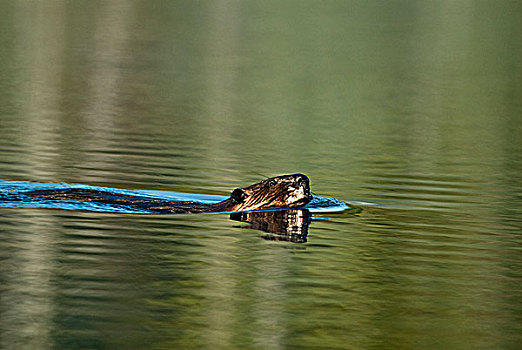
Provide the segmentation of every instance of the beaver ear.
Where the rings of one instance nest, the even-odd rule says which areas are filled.
[[[246,196],[246,194],[242,189],[238,188],[234,190],[233,190],[231,194],[231,198],[237,203],[241,203],[245,200]]]

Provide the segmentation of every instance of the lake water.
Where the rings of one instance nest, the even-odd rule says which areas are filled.
[[[313,214],[305,243],[267,239],[266,234],[226,215],[148,215],[37,208],[0,208],[0,349],[520,349],[522,338],[522,5],[515,1],[428,2],[414,1],[313,1],[43,2],[5,1],[0,16],[0,180],[80,184],[154,193],[166,191],[213,199],[272,175],[307,173],[315,196],[334,197],[361,209]]]

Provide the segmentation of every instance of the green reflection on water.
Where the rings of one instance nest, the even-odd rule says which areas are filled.
[[[521,340],[521,262],[520,253],[522,166],[520,5],[515,2],[261,2],[53,2],[3,2],[0,24],[0,178],[77,183],[137,189],[163,189],[223,195],[235,187],[259,181],[259,172],[268,175],[303,172],[311,178],[314,192],[350,201],[372,202],[359,214],[331,214],[326,221],[313,221],[307,245],[272,242],[221,215],[166,217],[113,216],[72,212],[2,209],[0,219],[0,348],[265,348],[516,349]]]

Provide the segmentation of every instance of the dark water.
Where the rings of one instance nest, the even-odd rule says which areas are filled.
[[[262,2],[211,1],[151,2],[129,1],[95,2],[1,2],[0,22],[0,180],[82,184],[142,191],[170,191],[208,196],[226,195],[235,187],[249,185],[267,176],[299,172],[309,175],[314,193],[360,205],[363,210],[317,214],[310,225],[306,244],[263,239],[265,233],[229,219],[229,215],[146,215],[35,208],[0,208],[0,349],[519,349],[522,342],[522,92],[522,7],[518,1]]]

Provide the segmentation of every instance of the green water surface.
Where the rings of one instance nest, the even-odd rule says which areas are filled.
[[[0,179],[77,183],[109,187],[225,195],[235,187],[252,184],[267,176],[299,172],[309,175],[314,193],[358,204],[363,211],[325,214],[310,224],[307,244],[263,240],[263,233],[230,220],[226,214],[155,216],[106,214],[59,210],[0,208],[0,349],[521,349],[522,332],[522,2],[509,1],[120,1],[0,1]]]

